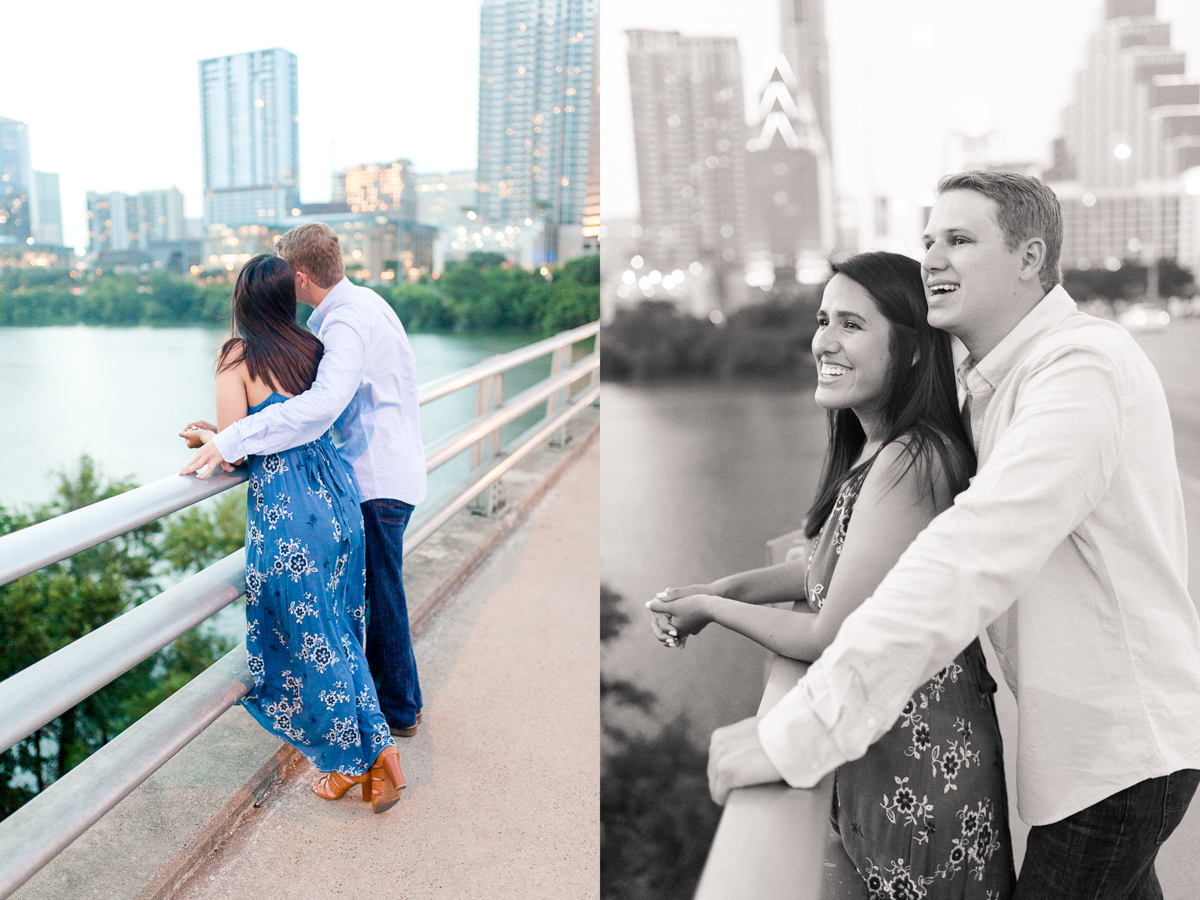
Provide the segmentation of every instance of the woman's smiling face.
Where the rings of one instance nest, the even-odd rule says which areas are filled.
[[[812,351],[818,367],[818,384],[815,394],[816,403],[826,409],[852,409],[858,416],[869,436],[882,424],[879,420],[887,399],[891,357],[890,350],[891,324],[877,308],[870,294],[856,282],[842,274],[835,274],[826,286],[818,314],[818,327],[812,342]]]

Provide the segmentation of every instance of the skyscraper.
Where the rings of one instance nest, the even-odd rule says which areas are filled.
[[[530,217],[575,228],[582,224],[588,175],[590,124],[594,110],[596,0],[482,0],[480,40],[478,183],[480,217],[490,222],[514,222]]]
[[[56,173],[34,172],[35,196],[33,207],[33,222],[32,235],[38,244],[54,246],[62,246],[63,242],[59,179]]]
[[[277,224],[299,206],[299,180],[297,62],[295,55],[278,48],[204,60],[199,62],[206,224]]]
[[[806,94],[811,100],[826,147],[831,147],[832,130],[831,126],[828,51],[825,28],[824,0],[779,0],[781,17],[781,48],[797,81],[795,89],[797,96]]]
[[[1185,54],[1170,47],[1170,24],[1157,18],[1155,0],[1105,0],[1102,21],[1089,39],[1082,68],[1076,75],[1073,101],[1062,114],[1062,142],[1055,142],[1055,167],[1045,175],[1060,197],[1064,214],[1063,266],[1084,268],[1102,264],[1115,269],[1126,259],[1168,257],[1190,266],[1200,264],[1199,203],[1200,185],[1193,174],[1189,192],[1183,178],[1200,164],[1200,85],[1185,76]]]
[[[767,261],[775,275],[799,276],[802,281],[817,283],[827,278],[827,256],[834,243],[833,189],[828,151],[811,98],[800,88],[784,54],[780,55],[763,93],[756,119],[761,123],[759,135],[748,143],[747,175],[753,232],[751,238],[761,262],[755,283],[768,288]]]
[[[647,255],[658,268],[728,270],[741,262],[745,238],[745,163],[747,135],[745,120],[742,67],[737,41],[731,37],[688,37],[675,32],[629,30],[628,60],[643,242]],[[727,301],[718,290],[718,306]]]
[[[28,241],[32,233],[32,198],[35,188],[30,152],[28,127],[24,122],[0,117],[0,244],[16,244]]]

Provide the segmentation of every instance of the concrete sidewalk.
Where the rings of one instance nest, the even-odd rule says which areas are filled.
[[[416,738],[397,740],[408,787],[396,808],[376,817],[353,790],[337,803],[320,800],[307,790],[314,770],[302,763],[278,784],[174,896],[191,900],[355,896],[382,898],[593,898],[599,886],[598,587],[599,442],[595,442],[539,503],[532,514],[440,612],[415,644],[425,703],[424,721]]]

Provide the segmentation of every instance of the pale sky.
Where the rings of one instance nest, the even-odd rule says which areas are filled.
[[[85,192],[133,192],[177,186],[184,196],[186,216],[199,218],[203,213],[198,65],[201,59],[280,46],[298,56],[301,199],[305,202],[328,201],[332,168],[408,157],[418,172],[475,168],[477,153],[477,85],[480,0],[357,0],[353,3],[245,0],[95,2],[8,0],[1,15],[5,43],[0,58],[0,117],[22,120],[29,125],[34,170],[59,173],[65,244],[86,249]]]
[[[1049,142],[1058,135],[1061,110],[1071,97],[1073,77],[1082,60],[1086,39],[1101,17],[1102,0],[826,0],[836,178],[842,194],[866,197],[874,193],[913,203],[929,195],[942,171],[946,134],[979,123],[999,134],[1006,160],[1049,159]],[[624,218],[637,215],[636,168],[632,140],[625,29],[677,30],[690,35],[731,35],[738,38],[745,71],[748,109],[753,109],[778,49],[778,0],[604,0],[600,31],[603,110],[602,204],[605,217]],[[1187,53],[1187,75],[1200,79],[1200,4],[1192,0],[1158,0],[1158,17],[1172,24],[1172,46]]]

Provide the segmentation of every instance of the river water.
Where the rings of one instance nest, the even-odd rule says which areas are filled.
[[[213,360],[226,335],[222,330],[199,328],[106,328],[76,327],[0,328],[0,406],[7,438],[0,442],[0,507],[25,507],[51,500],[58,470],[75,471],[81,454],[91,455],[107,478],[128,478],[141,485],[173,474],[193,456],[176,433],[192,419],[215,420]],[[418,382],[423,383],[533,341],[529,336],[414,334],[409,337],[417,362]],[[474,415],[474,391],[468,389],[422,408],[422,433],[427,444]],[[430,475],[429,496],[434,497],[466,475],[468,458],[462,457]],[[506,397],[548,374],[548,358],[526,366],[505,377]]]
[[[614,714],[620,725],[653,731],[658,724],[685,716],[698,746],[706,746],[712,729],[755,713],[762,692],[767,652],[743,637],[714,626],[691,638],[683,650],[664,650],[650,634],[644,602],[663,587],[700,582],[765,564],[765,541],[798,528],[813,497],[826,444],[825,414],[812,401],[812,385],[696,384],[636,387],[605,383],[602,434],[603,480],[601,538],[601,577],[605,584],[623,596],[622,609],[632,622],[603,649],[603,665],[608,675],[630,680],[657,695],[653,718]]]

